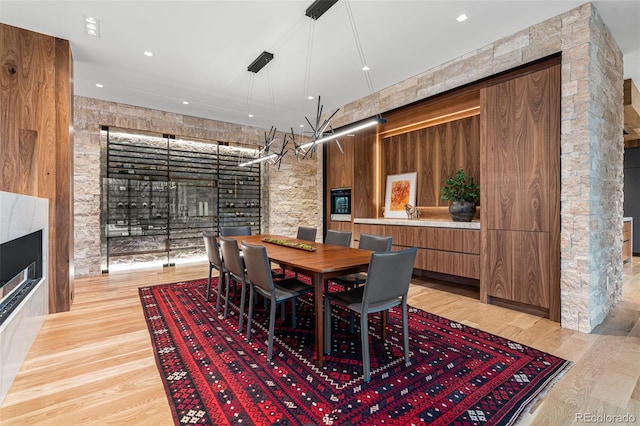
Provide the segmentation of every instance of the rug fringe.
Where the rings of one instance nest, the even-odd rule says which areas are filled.
[[[556,374],[548,378],[547,383],[538,390],[540,391],[536,393],[531,401],[523,405],[521,410],[513,418],[511,422],[507,423],[507,425],[514,426],[520,426],[526,424],[530,424],[529,420],[533,414],[531,411],[536,405],[539,402],[544,398],[551,389],[574,365],[574,363],[570,361],[564,361],[563,366],[559,368]]]

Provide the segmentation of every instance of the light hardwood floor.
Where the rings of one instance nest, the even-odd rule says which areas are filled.
[[[75,279],[76,296],[71,311],[52,315],[47,319],[0,410],[0,425],[35,425],[137,424],[173,425],[168,404],[155,362],[137,290],[141,286],[206,277],[207,265],[201,264],[154,270],[113,273],[98,277]],[[522,343],[573,361],[575,365],[532,410],[525,418],[525,423],[556,425],[585,423],[586,416],[632,415],[640,422],[640,259],[624,265],[625,278],[623,299],[603,324],[590,334],[563,329],[556,323],[527,314],[480,303],[474,291],[462,288],[453,290],[438,283],[415,279],[410,290],[410,304],[445,317]]]

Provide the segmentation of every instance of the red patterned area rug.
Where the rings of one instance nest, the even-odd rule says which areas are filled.
[[[398,309],[392,309],[389,317],[387,341],[381,342],[378,318],[370,316],[371,382],[365,383],[362,378],[359,330],[354,335],[349,333],[347,312],[334,308],[332,355],[324,357],[324,367],[315,367],[314,315],[311,297],[299,299],[297,329],[291,328],[289,303],[285,322],[281,321],[279,311],[272,361],[266,359],[268,317],[261,300],[255,306],[251,341],[246,341],[246,326],[243,334],[238,334],[238,292],[230,298],[228,319],[221,319],[215,310],[215,302],[206,302],[206,280],[186,282],[140,288],[139,292],[159,368],[176,424],[325,425],[436,424],[481,425],[507,425],[515,423],[533,402],[542,396],[572,364],[555,356],[414,308],[409,311],[410,362],[407,366],[403,361],[401,315]]]

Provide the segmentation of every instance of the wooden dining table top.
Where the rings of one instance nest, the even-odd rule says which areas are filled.
[[[294,269],[298,269],[316,273],[329,274],[334,271],[342,274],[346,270],[369,264],[372,251],[335,245],[305,241],[279,235],[265,234],[233,237],[240,243],[243,241],[249,244],[265,245],[268,256],[273,262],[284,264]],[[262,241],[266,238],[270,238],[306,244],[314,248],[313,252]]]

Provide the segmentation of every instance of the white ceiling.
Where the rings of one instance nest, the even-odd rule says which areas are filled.
[[[74,88],[77,95],[219,120],[287,131],[305,124],[305,117],[314,118],[318,99],[306,100],[307,95],[321,95],[325,112],[370,94],[347,11],[349,4],[374,91],[379,90],[584,3],[580,1],[424,1],[340,0],[316,22],[304,15],[312,0],[267,1],[218,0],[200,1],[56,1],[0,0],[0,22],[70,40],[74,59]],[[640,1],[607,1],[593,2],[624,53],[625,76],[640,84]],[[274,59],[257,74],[247,71],[247,66],[264,50],[275,54]],[[100,38],[84,34],[83,15],[98,18],[100,22]],[[468,21],[459,23],[454,19],[462,13],[468,14]],[[145,51],[153,51],[153,57],[143,56]]]

